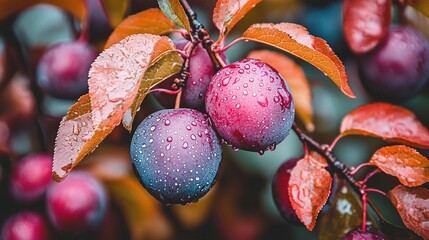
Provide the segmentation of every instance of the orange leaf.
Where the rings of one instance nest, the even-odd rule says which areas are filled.
[[[213,20],[216,27],[220,30],[221,34],[227,34],[239,20],[257,4],[262,0],[218,0],[214,9],[213,14]]]
[[[145,73],[152,61],[165,52],[176,49],[173,44],[167,37],[161,37],[156,35],[144,34],[139,34],[130,36],[102,52],[98,58],[93,63],[89,73],[89,94],[80,98],[76,104],[71,107],[67,115],[63,118],[58,131],[55,148],[53,170],[54,179],[60,181],[88,154],[95,149],[98,145],[120,122],[125,113],[130,107],[134,100],[138,95],[140,84]]]
[[[326,161],[322,156],[315,152],[310,152],[310,154],[298,161],[296,166],[292,170],[289,182],[288,190],[291,203],[297,215],[300,219],[310,231],[314,228],[318,214],[329,197],[332,179],[328,171],[324,169],[327,165]]]
[[[343,7],[343,29],[345,37],[349,46],[354,53],[361,54],[368,52],[376,46],[386,35],[388,31],[391,19],[392,11],[392,0],[373,1],[363,0],[345,0]]]
[[[175,49],[174,45],[169,38],[155,35],[145,34],[136,34],[128,37],[102,52],[94,62],[89,72],[89,78],[88,82],[91,101],[93,125],[95,129],[104,129],[108,128],[112,129],[119,124],[125,113],[130,107],[137,95],[143,76],[153,60],[165,52]]]
[[[108,0],[101,0],[104,10],[105,10],[111,25],[116,26],[120,24],[124,17],[126,13],[128,6],[128,1]]]
[[[371,158],[370,163],[375,165],[381,169],[384,172],[398,178],[402,184],[410,187],[414,187],[429,182],[429,160],[414,149],[403,145],[399,145],[397,146],[392,146],[384,147],[378,150]]]
[[[417,147],[425,148],[429,148],[429,130],[424,127],[416,118],[414,114],[408,110],[398,106],[386,103],[375,103],[362,106],[349,113],[343,120],[340,128],[341,136],[350,135],[364,135],[381,138],[390,142],[398,142]]]
[[[407,1],[407,5],[408,4],[414,8],[419,11],[424,15],[429,18],[429,1],[427,0],[409,0],[411,1]]]
[[[288,52],[308,62],[322,71],[343,91],[343,93],[352,98],[356,97],[350,88],[348,84],[347,76],[343,64],[324,40],[310,35],[304,27],[300,25],[289,23],[283,23],[275,24],[267,23],[265,24],[255,24],[251,26],[244,32],[242,37],[245,39],[267,44]]]
[[[425,239],[429,239],[429,196],[429,190],[421,187],[411,188],[400,185],[389,191],[389,197],[391,201],[397,209],[402,220],[407,227]]]
[[[185,28],[190,33],[191,29],[189,21],[185,12],[182,6],[179,1],[180,0],[158,0],[158,3],[160,8],[165,14],[165,15],[179,26]]]
[[[110,132],[105,130],[94,130],[92,122],[90,100],[89,93],[79,98],[78,102],[71,106],[66,116],[61,121],[58,131],[55,145],[53,167],[53,178],[57,181],[63,180],[73,168],[105,138]]]
[[[173,30],[175,27],[174,23],[170,19],[169,20],[161,10],[156,8],[151,8],[128,17],[118,25],[109,37],[105,45],[105,49],[109,47],[113,44],[118,42],[128,36],[134,34],[143,33],[156,34],[158,35],[165,34]]]
[[[86,17],[87,13],[86,5],[84,0],[30,0],[20,1],[6,0],[2,0],[0,3],[0,22],[13,14],[40,3],[44,3],[53,5],[58,7],[64,10],[69,12],[75,16],[83,23]]]
[[[311,89],[307,79],[303,71],[299,65],[298,65],[291,59],[282,54],[267,50],[257,50],[249,53],[248,58],[254,58],[259,59],[267,63],[278,71],[280,75],[284,78],[290,87],[295,102],[295,106],[297,113],[298,117],[303,121],[308,131],[314,131],[312,100]]]

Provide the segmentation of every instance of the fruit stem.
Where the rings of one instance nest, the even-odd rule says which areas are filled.
[[[180,108],[180,104],[182,92],[182,89],[180,89],[177,94],[176,97],[174,109],[175,107],[175,109]]]
[[[366,224],[367,214],[367,195],[365,191],[362,195],[362,232],[364,233],[366,232],[366,228],[367,222]]]
[[[192,33],[191,41],[196,41],[197,43],[201,42],[202,45],[209,55],[216,71],[222,68],[225,64],[221,59],[217,53],[212,50],[212,45],[214,44],[214,40],[210,36],[208,32],[198,19],[196,13],[190,6],[186,0],[179,0],[184,9],[185,12],[190,22]]]
[[[365,178],[361,181],[361,184],[364,185],[368,182],[368,180],[376,174],[380,172],[380,170],[378,169],[375,170],[367,174]]]

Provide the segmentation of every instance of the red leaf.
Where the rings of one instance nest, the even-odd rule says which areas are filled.
[[[240,19],[244,17],[244,15],[248,12],[257,4],[262,0],[218,0],[215,8],[213,12],[213,19],[214,23],[221,33],[226,35]]]
[[[429,182],[429,160],[425,157],[418,153],[415,149],[402,145],[392,146],[384,147],[378,150],[371,158],[370,162],[380,168],[384,172],[398,178],[402,184],[410,187],[414,187]]]
[[[425,239],[429,239],[429,190],[421,187],[410,188],[400,185],[389,192],[389,197],[392,202],[397,209],[405,225],[419,235]]]
[[[249,53],[248,58],[254,58],[259,59],[267,63],[277,70],[280,74],[286,81],[290,87],[295,103],[296,111],[298,116],[304,123],[308,131],[314,131],[313,117],[312,98],[310,85],[303,71],[300,66],[296,64],[293,60],[282,54],[273,51],[265,50],[257,50]]]
[[[165,34],[171,31],[175,28],[175,24],[169,19],[165,15],[161,10],[156,8],[152,8],[138,13],[134,15],[128,17],[122,22],[115,29],[109,37],[105,45],[105,49],[109,47],[113,44],[118,42],[128,36],[134,34],[143,33],[156,34],[158,35]]]
[[[28,0],[22,1],[6,0],[2,0],[0,3],[0,21],[20,11],[40,3],[44,3],[53,5],[71,13],[75,16],[82,22],[84,22],[87,14],[87,11],[84,0]]]
[[[322,156],[315,152],[310,152],[309,155],[298,161],[297,165],[292,170],[288,188],[290,200],[297,215],[310,231],[314,228],[318,214],[329,197],[332,179],[328,171],[324,169],[327,165],[326,161]]]
[[[63,118],[58,131],[55,147],[53,173],[55,180],[60,181],[83,159],[83,157],[95,149],[98,145],[120,122],[125,113],[130,107],[134,100],[138,95],[140,84],[147,69],[153,60],[164,53],[175,49],[174,45],[167,37],[145,34],[139,34],[130,36],[102,52],[92,65],[89,73],[90,79],[88,80],[90,89],[89,94],[81,97],[77,103],[70,108],[68,114]]]
[[[414,114],[408,110],[395,105],[384,103],[374,103],[362,106],[352,111],[342,120],[340,131],[342,136],[349,135],[364,135],[381,138],[390,142],[397,142],[421,148],[429,148],[429,130],[424,127],[416,118]]]
[[[343,7],[343,29],[345,36],[347,42],[352,51],[358,54],[362,54],[367,52],[374,48],[387,34],[391,19],[392,11],[392,0],[371,1],[365,0],[345,0]]]
[[[312,36],[308,32],[303,26],[290,23],[285,23],[273,24],[270,23],[266,24],[255,24],[249,27],[243,34],[243,39],[245,39],[267,44],[288,52],[306,61],[319,69],[327,75],[343,92],[343,93],[352,98],[356,97],[349,86],[345,69],[342,63],[329,46],[323,39]]]

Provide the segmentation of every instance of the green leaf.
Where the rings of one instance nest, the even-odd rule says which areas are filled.
[[[123,126],[129,131],[131,131],[134,118],[142,102],[147,95],[149,90],[163,80],[168,78],[180,72],[182,66],[183,60],[179,54],[175,51],[169,51],[160,56],[149,68],[145,74],[140,86],[137,96],[131,106],[126,112],[122,120]]]
[[[168,18],[174,22],[179,26],[185,28],[189,33],[191,30],[189,22],[189,21],[183,8],[179,1],[180,0],[158,0],[158,3],[161,10],[165,13]]]
[[[326,213],[322,215],[318,226],[319,230],[319,240],[327,240],[340,239],[349,231],[361,225],[362,221],[361,217],[362,213],[362,207],[360,199],[358,197],[348,184],[340,180],[338,189],[333,202],[329,209]],[[374,224],[378,223],[368,215],[369,219],[366,219]]]

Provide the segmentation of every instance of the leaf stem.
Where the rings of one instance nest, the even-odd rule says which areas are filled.
[[[357,166],[358,167],[353,168],[350,170],[350,174],[354,175],[358,173],[357,172],[363,168],[364,167],[368,166],[372,166],[372,164],[367,163],[363,163]]]
[[[372,188],[365,188],[365,191],[368,192],[374,192],[379,194],[387,198],[388,198],[388,197],[385,192],[382,191],[378,189]]]
[[[221,50],[217,51],[221,53],[227,50],[234,45],[243,40],[245,39],[241,37],[239,38],[238,38],[234,40],[226,46],[220,49]]]
[[[378,169],[375,170],[367,174],[365,178],[361,181],[361,184],[364,185],[366,184],[368,180],[376,174],[380,172],[380,170]]]

